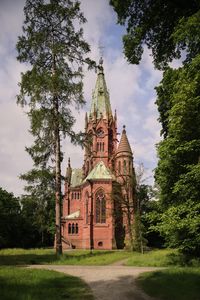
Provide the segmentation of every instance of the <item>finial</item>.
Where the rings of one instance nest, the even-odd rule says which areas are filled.
[[[123,127],[124,131],[126,127],[124,124]]]
[[[103,64],[103,59],[104,58],[100,57],[99,64],[101,67]]]

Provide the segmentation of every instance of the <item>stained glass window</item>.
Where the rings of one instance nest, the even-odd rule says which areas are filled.
[[[106,204],[105,195],[103,191],[101,189],[96,195],[95,204],[96,211],[95,215],[96,217],[96,223],[106,223]]]

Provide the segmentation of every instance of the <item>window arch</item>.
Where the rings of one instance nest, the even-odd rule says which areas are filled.
[[[126,161],[125,159],[123,162],[123,170],[124,172],[122,173],[127,174],[127,170]]]
[[[76,223],[75,228],[75,233],[78,234],[78,223]]]
[[[75,226],[73,222],[72,227],[71,233],[74,234],[75,232]]]
[[[96,223],[106,223],[106,204],[105,195],[103,191],[101,190],[97,192],[95,199],[95,203],[96,211],[95,210]]]
[[[71,223],[69,223],[68,226],[68,234],[71,234]]]
[[[119,161],[118,164],[118,173],[121,174],[121,161]]]
[[[89,220],[88,205],[89,207],[89,196],[88,192],[86,192],[85,197],[85,209],[86,223],[87,224]]]

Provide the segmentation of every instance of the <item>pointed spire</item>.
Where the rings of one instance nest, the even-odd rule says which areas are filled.
[[[66,180],[68,183],[69,184],[70,184],[71,178],[72,170],[70,162],[70,158],[68,158],[68,165],[66,171]]]
[[[126,134],[125,125],[123,125],[123,129],[120,141],[118,148],[116,152],[116,154],[123,152],[127,152],[131,154],[132,156],[132,151],[130,145]]]
[[[92,100],[90,112],[90,116],[94,119],[96,113],[96,118],[99,119],[101,118],[101,113],[104,119],[105,118],[110,118],[112,115],[111,107],[110,102],[109,95],[106,84],[104,75],[103,60],[101,57],[97,69],[97,78],[95,88],[92,96]]]

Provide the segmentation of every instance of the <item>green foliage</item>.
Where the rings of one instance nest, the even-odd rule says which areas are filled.
[[[92,294],[89,288],[81,279],[68,275],[59,273],[54,271],[44,270],[34,270],[12,267],[0,267],[0,290],[1,298],[5,300],[25,299],[34,300],[40,300],[44,299],[55,300],[53,299],[61,300],[65,298],[77,300],[92,300],[93,298]]]
[[[182,253],[183,253],[189,258],[193,256],[200,257],[200,203],[195,203],[194,201],[188,200],[186,203],[180,204],[176,206],[172,206],[167,210],[164,213],[161,217],[159,222],[156,226],[157,230],[164,236],[166,240],[167,246],[180,249]]]
[[[166,139],[159,144],[158,153],[160,159],[156,173],[157,180],[161,189],[161,199],[165,205],[166,204],[174,203],[174,200],[181,202],[188,200],[178,191],[183,189],[186,182],[190,192],[192,198],[200,199],[198,184],[198,177],[199,167],[197,165],[199,160],[200,132],[200,96],[199,92],[200,76],[198,71],[200,66],[200,57],[199,55],[189,64],[184,66],[184,67],[174,71],[170,69],[165,72],[164,79],[158,88],[158,98],[157,102],[159,106],[162,105],[163,100],[171,103],[171,108],[167,112],[168,116],[166,119],[168,123],[168,129],[165,131]],[[197,185],[191,185],[191,176],[196,179]],[[172,75],[171,80],[168,75],[174,72],[176,73],[176,81]],[[164,93],[167,87],[170,96],[161,93],[161,89]],[[173,86],[170,90],[169,85],[173,83]]]
[[[45,246],[53,245],[55,231],[54,221],[55,223],[55,201],[54,197],[55,183],[55,177],[52,173],[50,169],[33,169],[20,177],[20,178],[27,181],[27,186],[25,186],[25,190],[29,193],[23,196],[21,201],[22,205],[22,212],[24,219],[26,219],[29,225],[28,227],[33,236],[36,236],[29,245],[29,247],[38,246]]]
[[[196,214],[199,210],[200,194],[199,164],[200,160],[199,148],[200,144],[200,72],[200,2],[195,0],[191,1],[167,1],[153,0],[149,1],[143,0],[135,1],[127,0],[123,1],[117,0],[110,0],[111,3],[118,15],[118,21],[126,26],[127,32],[124,38],[124,51],[129,62],[138,64],[141,59],[144,45],[151,49],[155,67],[164,70],[162,81],[156,89],[158,110],[160,114],[159,120],[162,126],[161,133],[165,139],[158,144],[158,153],[159,161],[156,170],[156,179],[160,192],[160,208],[156,212],[151,211],[144,217],[146,224],[151,226],[149,231],[157,229],[165,238],[168,245],[179,248],[188,255],[200,255],[199,246],[199,220]],[[169,62],[176,58],[180,58],[183,52],[184,56],[183,66],[176,70],[168,67]]]
[[[118,16],[118,22],[126,26],[126,33],[123,38],[125,55],[130,63],[137,64],[140,62],[143,51],[144,44],[152,50],[155,67],[162,69],[166,67],[168,62],[172,61],[175,58],[180,58],[182,50],[187,50],[187,55],[186,62],[190,61],[195,57],[198,52],[199,44],[199,39],[196,35],[199,31],[199,12],[200,6],[199,1],[194,0],[190,1],[171,1],[149,0],[151,1],[141,0],[137,1],[135,0],[110,0],[110,3],[115,10]],[[189,34],[191,38],[187,38]],[[192,22],[192,28],[190,25]]]
[[[45,177],[49,171],[54,174],[55,180],[54,190],[56,203],[56,250],[59,255],[62,251],[61,238],[61,204],[62,200],[61,185],[61,163],[63,156],[61,149],[62,138],[69,136],[74,140],[79,141],[81,135],[76,136],[72,128],[75,122],[75,119],[72,113],[72,106],[78,108],[84,104],[83,94],[82,90],[83,84],[83,73],[82,66],[86,63],[90,68],[93,63],[86,55],[90,50],[89,46],[83,38],[83,30],[80,26],[87,21],[80,10],[80,4],[78,1],[58,0],[52,0],[48,2],[41,0],[27,0],[24,9],[25,20],[23,26],[23,34],[19,37],[17,45],[18,56],[17,59],[21,62],[28,64],[28,70],[21,74],[20,91],[17,97],[17,103],[23,106],[28,105],[29,109],[28,114],[31,125],[30,131],[34,138],[34,144],[30,147],[26,149],[33,159],[35,169],[22,177],[32,185],[35,180],[39,180],[40,192],[36,194],[36,189],[31,186],[28,188],[31,193],[31,198],[38,202],[41,208],[41,201],[47,201],[45,195],[46,192],[43,175]],[[44,220],[40,221],[36,220],[41,230]],[[48,199],[53,198],[49,194]],[[53,167],[53,172],[49,169]]]
[[[0,248],[11,247],[18,245],[20,245],[21,237],[21,232],[23,221],[21,217],[21,208],[20,204],[19,199],[15,197],[12,193],[9,193],[1,188],[0,189]]]
[[[169,269],[154,272],[150,272],[141,274],[137,280],[137,282],[142,289],[149,295],[157,299],[166,300],[176,299],[177,300],[195,300],[199,299],[200,289],[199,280],[200,282],[200,270],[196,268],[167,268]]]
[[[133,231],[133,242],[132,249],[133,251],[137,251],[143,253],[144,251],[144,249],[147,243],[147,241],[144,237],[144,234],[145,228],[143,224],[141,219],[141,215],[137,212],[134,214]]]

